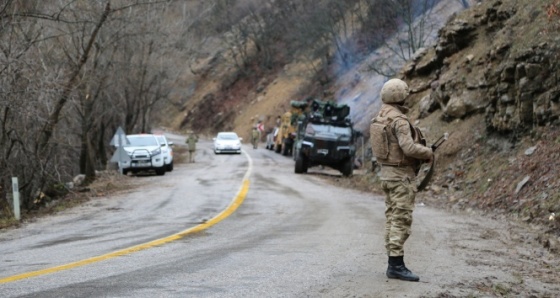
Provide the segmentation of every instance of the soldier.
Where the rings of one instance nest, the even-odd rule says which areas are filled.
[[[257,149],[258,144],[260,136],[260,133],[257,127],[255,126],[254,125],[252,132],[252,144],[254,149]]]
[[[404,244],[411,233],[412,213],[414,208],[416,191],[415,180],[417,173],[422,162],[430,161],[433,157],[432,149],[425,146],[425,141],[419,129],[413,126],[405,115],[408,110],[404,105],[405,100],[409,93],[409,89],[406,83],[399,79],[391,79],[383,85],[381,92],[382,107],[377,117],[373,118],[370,128],[370,136],[373,152],[381,168],[379,174],[382,188],[386,195],[385,202],[386,207],[385,212],[386,219],[385,230],[385,245],[388,256],[388,268],[386,272],[387,277],[410,281],[419,281],[419,277],[411,272],[404,264]]]
[[[198,140],[198,137],[191,131],[189,131],[189,134],[186,140],[187,145],[188,145],[189,158],[189,163],[193,163],[195,162],[194,158],[196,149],[196,144]]]

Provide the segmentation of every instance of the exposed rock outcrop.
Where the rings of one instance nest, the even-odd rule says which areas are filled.
[[[511,4],[507,5],[499,1],[488,1],[488,3],[458,15],[451,19],[445,27],[440,30],[437,44],[431,48],[423,51],[404,68],[403,75],[407,80],[415,82],[431,81],[432,87],[429,94],[417,99],[420,104],[420,117],[424,117],[437,108],[443,109],[445,119],[465,118],[474,113],[485,113],[486,123],[489,130],[504,132],[513,132],[556,121],[560,117],[559,104],[560,90],[557,86],[557,81],[560,71],[554,62],[557,58],[557,46],[547,40],[551,37],[546,34],[540,34],[527,38],[524,26],[512,26],[524,22],[530,22],[529,17],[545,18],[543,10],[520,14],[521,10]],[[477,46],[479,44],[491,46]]]

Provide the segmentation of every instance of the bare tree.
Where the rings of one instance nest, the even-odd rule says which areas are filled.
[[[90,182],[95,176],[95,170],[102,168],[107,163],[108,143],[116,128],[126,122],[126,105],[131,106],[136,120],[130,131],[150,130],[153,107],[169,96],[170,84],[174,79],[165,65],[176,65],[173,61],[164,61],[173,43],[166,31],[177,30],[178,24],[171,25],[162,15],[176,13],[168,7],[177,3],[157,0],[137,1],[26,1],[6,0],[0,6],[0,118],[0,210],[9,210],[7,200],[11,177],[18,177],[24,210],[32,209],[43,201],[65,189],[64,183],[77,173],[85,173]],[[174,66],[174,75],[180,73],[180,67]]]
[[[384,46],[393,55],[386,55],[387,59],[381,57],[370,64],[370,70],[385,76],[390,77],[395,75],[400,65],[409,60],[414,53],[425,45],[427,41],[435,32],[435,25],[431,21],[431,17],[433,9],[440,0],[369,0],[369,12],[374,13],[377,7],[383,7],[382,16],[383,24],[374,35],[377,40],[376,44]],[[378,13],[368,17],[373,18],[382,15]]]
[[[90,35],[85,46],[80,54],[78,61],[71,61],[71,65],[75,65],[70,71],[67,81],[64,86],[60,97],[56,102],[53,110],[48,117],[48,119],[43,127],[39,141],[37,145],[39,150],[43,150],[47,145],[54,132],[55,126],[59,122],[62,109],[68,100],[78,81],[79,76],[83,67],[87,62],[89,55],[97,36],[97,34],[111,11],[110,2],[107,0],[103,12],[100,16],[98,21]]]

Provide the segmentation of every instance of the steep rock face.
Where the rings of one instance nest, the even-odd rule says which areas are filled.
[[[555,62],[557,58],[557,45],[551,38],[552,34],[546,34],[547,18],[543,8],[536,5],[519,5],[518,1],[486,1],[485,3],[455,16],[449,20],[446,26],[439,31],[438,43],[433,47],[423,51],[403,69],[402,76],[408,81],[412,82],[412,90],[418,92],[429,89],[428,94],[416,99],[420,104],[420,117],[424,117],[436,109],[441,109],[445,119],[465,118],[474,113],[484,113],[488,131],[515,132],[537,125],[545,125],[558,119],[560,115],[559,103],[560,89],[556,84],[560,71]],[[524,23],[528,24],[537,29],[537,34],[533,34]]]
[[[419,194],[419,198],[430,203],[465,210],[479,209],[484,211],[499,212],[524,221],[542,225],[544,233],[552,233],[552,240],[559,236],[560,221],[553,216],[560,208],[559,176],[560,120],[560,68],[557,62],[560,57],[560,14],[550,9],[554,1],[514,0],[487,0],[474,7],[454,15],[438,33],[438,40],[435,45],[417,52],[414,58],[401,71],[400,76],[409,83],[412,93],[408,101],[413,116],[432,138],[450,131],[450,137],[438,152],[437,168],[429,190]]]

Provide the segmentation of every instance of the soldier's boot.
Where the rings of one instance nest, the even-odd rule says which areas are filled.
[[[388,278],[397,279],[408,281],[419,281],[419,276],[414,274],[406,267],[404,263],[403,256],[397,257],[389,257],[389,264],[387,269],[386,274]]]

